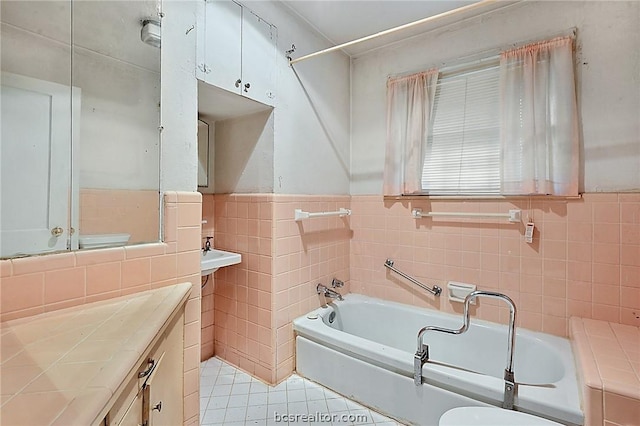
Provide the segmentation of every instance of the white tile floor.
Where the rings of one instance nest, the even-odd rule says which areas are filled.
[[[262,426],[273,425],[321,425],[325,426],[372,425],[397,426],[401,424],[342,396],[294,374],[290,378],[276,386],[269,386],[215,357],[201,363],[200,405],[202,426],[218,425],[231,426],[258,425]]]

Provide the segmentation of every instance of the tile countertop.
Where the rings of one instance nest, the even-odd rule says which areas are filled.
[[[187,299],[191,288],[191,283],[183,283],[136,294],[6,322],[0,324],[0,420],[7,425],[89,425],[101,422],[115,393],[142,359],[149,347],[168,324]]]
[[[638,424],[640,417],[640,327],[589,319],[573,317],[570,320],[570,334],[583,385],[583,402],[586,424]]]

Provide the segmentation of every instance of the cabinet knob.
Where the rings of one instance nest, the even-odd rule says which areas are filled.
[[[158,402],[152,409],[152,411],[154,410],[158,410],[156,411],[161,412],[162,408],[162,401]]]
[[[250,83],[246,83],[244,86],[244,91],[247,92],[248,92],[248,90],[250,87]]]
[[[235,83],[235,86],[236,88],[240,87],[241,81],[241,79],[237,79]]]
[[[59,227],[55,227],[51,230],[51,234],[56,237],[58,237],[62,235],[64,231],[63,228]]]

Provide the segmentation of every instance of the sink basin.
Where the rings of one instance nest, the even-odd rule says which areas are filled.
[[[239,254],[216,249],[212,249],[206,252],[202,252],[201,257],[201,275],[204,276],[211,274],[221,267],[237,264],[241,262],[241,255]]]

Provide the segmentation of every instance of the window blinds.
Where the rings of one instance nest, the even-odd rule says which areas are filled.
[[[443,77],[438,82],[435,97],[432,124],[432,129],[427,140],[422,178],[422,192],[432,195],[466,195],[499,194],[501,189],[500,162],[499,78],[499,67],[497,61],[482,68]]]

